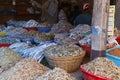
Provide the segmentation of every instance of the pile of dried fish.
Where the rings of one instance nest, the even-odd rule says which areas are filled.
[[[66,44],[73,44],[78,43],[79,39],[77,40],[76,38],[76,40],[69,38],[69,33],[61,33],[59,34],[55,34],[55,35],[54,39],[58,41],[60,41]]]
[[[120,80],[120,68],[115,65],[112,61],[106,58],[103,57],[99,58],[101,57],[97,58],[94,60],[84,65],[84,69],[88,71],[89,72],[91,72],[95,74],[96,75],[103,76],[101,77],[106,77],[110,78],[114,80]]]
[[[52,30],[51,28],[51,32],[55,34],[56,33],[60,33],[69,32],[69,30],[73,27],[69,22],[65,21],[59,21],[57,24],[53,25]]]
[[[82,24],[79,25],[73,29],[70,30],[70,36],[69,37],[73,39],[78,39],[79,37],[79,41],[83,36],[84,38],[84,34],[91,31],[91,27],[88,25],[80,25]]]
[[[2,69],[6,70],[11,67],[15,65],[18,61],[22,59],[21,56],[20,56],[15,52],[11,49],[9,48],[0,48],[0,65]]]
[[[23,35],[27,33],[28,33],[28,31],[22,28],[16,28],[12,30],[11,30],[8,32],[7,33],[8,36],[17,37],[15,36]]]
[[[49,33],[41,33],[41,34],[35,37],[35,39],[39,40],[40,41],[49,41],[55,39],[52,37],[54,36]]]
[[[79,41],[79,44],[84,45],[91,46],[91,40],[92,34],[88,35]]]
[[[48,22],[47,21],[39,24],[38,25],[37,27],[51,27],[52,25]]]
[[[29,30],[31,31],[27,31],[29,32],[24,35],[27,37],[34,37],[40,35],[40,32],[33,30]]]
[[[45,55],[52,57],[60,57],[71,56],[75,56],[81,54],[85,54],[85,51],[81,48],[75,45],[69,44],[71,45],[67,44],[64,44],[66,45],[54,45],[49,47],[44,50]]]
[[[37,31],[32,30],[30,31],[26,34],[24,35],[27,37],[32,37],[38,40],[39,41],[48,41],[52,39],[53,39],[53,35],[52,35],[49,33],[41,33]]]
[[[59,41],[66,39],[69,35],[70,34],[66,32],[64,33],[55,34],[55,35],[54,39],[57,40],[61,40]]]
[[[65,70],[58,68],[54,68],[56,69],[50,70],[43,75],[35,79],[36,80],[73,80],[75,79],[71,77],[70,74],[68,74]]]
[[[32,59],[24,59],[19,62],[13,67],[6,71],[2,73],[1,72],[0,79],[1,80],[33,80],[37,77],[40,76],[45,73],[45,72],[49,69],[44,66],[38,63],[36,63],[38,62]]]

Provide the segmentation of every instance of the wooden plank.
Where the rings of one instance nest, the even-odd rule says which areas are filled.
[[[106,47],[106,37],[108,36],[106,36],[108,21],[108,16],[109,8],[110,0],[94,0],[93,16],[92,23],[92,52],[91,50],[92,54],[91,55],[91,59],[93,59],[97,57],[104,56]]]

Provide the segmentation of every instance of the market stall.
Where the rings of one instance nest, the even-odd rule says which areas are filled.
[[[30,0],[30,4],[34,7],[35,10],[41,9],[41,11],[40,20],[31,19],[25,20],[20,20],[10,19],[5,22],[5,24],[1,24],[0,27],[0,80],[120,80],[120,53],[119,55],[120,48],[119,43],[120,45],[120,31],[116,28],[114,28],[114,31],[110,28],[110,27],[114,25],[115,24],[111,23],[109,22],[115,20],[109,20],[110,17],[114,18],[113,14],[109,14],[112,12],[109,8],[110,0],[94,0],[90,3],[94,2],[93,10],[92,23],[91,25],[86,24],[82,24],[74,25],[69,22],[70,21],[63,18],[62,18],[58,21],[55,20],[57,12],[59,6],[64,0],[48,0],[39,2],[38,0]],[[68,2],[73,4],[76,5],[77,0],[73,1],[71,1],[65,0],[65,2]],[[84,4],[85,4],[84,7],[86,11],[86,5],[89,6],[89,5],[86,1],[90,2],[89,1],[91,0],[86,0]],[[107,36],[107,29],[109,26],[108,32],[110,32],[109,36]],[[83,0],[81,0],[77,2],[83,2]],[[26,5],[23,3],[21,3],[21,5]],[[114,33],[115,34],[111,36],[112,33]],[[112,11],[113,9],[115,7],[112,7]],[[109,30],[112,30],[113,32],[111,32]]]

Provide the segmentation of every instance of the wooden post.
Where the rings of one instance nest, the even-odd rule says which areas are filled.
[[[117,27],[120,31],[120,0],[116,0],[116,4],[115,17],[115,27]]]
[[[109,8],[110,0],[94,0],[93,14],[92,25],[92,47],[91,56],[91,60],[92,60],[97,57],[101,57],[105,55],[106,44],[107,32],[108,18]]]

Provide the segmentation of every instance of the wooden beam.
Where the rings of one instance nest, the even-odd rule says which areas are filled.
[[[92,60],[97,57],[101,57],[105,55],[106,44],[106,40],[107,34],[106,36],[107,31],[108,19],[109,8],[110,0],[94,0],[93,14],[92,25],[92,47],[91,56],[91,60]]]

